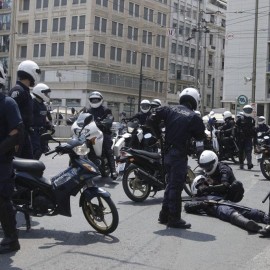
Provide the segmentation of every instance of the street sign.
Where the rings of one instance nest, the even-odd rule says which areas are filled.
[[[234,39],[234,34],[232,33],[228,33],[226,36],[227,41],[228,40],[230,40]]]
[[[238,104],[242,106],[248,104],[248,99],[245,95],[242,95],[238,96],[237,100]]]

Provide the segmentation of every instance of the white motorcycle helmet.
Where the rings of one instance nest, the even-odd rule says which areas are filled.
[[[217,167],[218,163],[218,158],[216,154],[212,151],[208,150],[204,150],[201,154],[198,162],[200,167],[204,170],[207,175],[212,175],[215,171]]]
[[[203,175],[198,175],[193,181],[191,187],[191,191],[193,195],[197,195],[198,191],[198,187],[202,184],[209,185],[207,181],[207,178]]]
[[[199,115],[197,116],[201,117],[201,115],[200,111],[196,110],[197,111],[194,111],[196,115]]]
[[[223,119],[226,120],[228,118],[232,117],[232,113],[229,111],[225,111],[223,114]]]
[[[185,103],[189,103],[194,111],[198,108],[199,108],[200,98],[201,100],[200,95],[197,89],[193,88],[185,88],[179,95],[179,103],[181,104]]]
[[[91,107],[93,108],[97,108],[101,106],[103,102],[103,97],[101,93],[97,91],[93,91],[95,92],[90,93],[89,98],[89,102]]]
[[[32,94],[35,96],[48,103],[50,100],[50,95],[51,89],[47,85],[43,83],[41,83],[37,84],[34,88],[33,87]]]
[[[140,109],[143,113],[147,113],[149,112],[151,108],[151,104],[150,101],[145,99],[146,100],[142,100],[140,104]]]
[[[258,119],[258,125],[261,125],[266,123],[266,120],[264,116],[259,116]]]
[[[6,81],[7,74],[6,71],[3,66],[1,62],[0,64],[0,85],[5,85]]]
[[[246,117],[252,117],[253,109],[251,105],[245,105],[243,108],[243,112]]]
[[[33,87],[39,82],[40,78],[41,71],[38,65],[33,61],[29,60],[25,60],[19,64],[17,71],[17,74],[20,79],[26,79],[30,80],[30,86]]]
[[[157,108],[161,106],[162,105],[160,99],[154,99],[153,101],[152,99],[151,106],[153,108]]]

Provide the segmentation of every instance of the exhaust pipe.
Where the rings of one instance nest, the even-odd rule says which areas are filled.
[[[165,184],[160,181],[156,178],[144,171],[139,168],[137,168],[137,172],[139,177],[146,178],[145,180],[149,182],[152,186],[155,186],[159,188],[163,189],[165,188]]]

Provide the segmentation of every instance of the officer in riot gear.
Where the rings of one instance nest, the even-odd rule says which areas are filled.
[[[33,158],[39,160],[41,155],[49,150],[48,147],[47,141],[42,140],[41,135],[49,130],[54,130],[52,125],[47,117],[48,115],[48,111],[45,102],[48,103],[50,100],[50,96],[51,89],[47,85],[43,83],[39,83],[34,87],[32,92],[33,96],[33,124],[32,128],[33,130],[30,135],[33,149]]]
[[[0,243],[0,254],[7,253],[19,250],[20,246],[17,233],[15,212],[11,203],[11,199],[14,189],[14,181],[13,179],[14,175],[12,165],[12,161],[16,148],[18,148],[18,144],[22,141],[23,135],[23,125],[22,120],[17,103],[11,98],[6,96],[0,92],[0,222],[4,233],[4,237]],[[0,65],[0,87],[2,88],[5,83],[6,75],[2,65]]]
[[[268,224],[264,229],[257,223],[269,224],[270,220],[269,215],[264,212],[260,210],[239,205],[229,200],[224,200],[227,194],[232,193],[231,188],[228,189],[224,196],[217,195],[214,193],[208,193],[204,192],[212,185],[212,180],[206,176],[202,175],[198,175],[193,181],[191,188],[192,192],[195,197],[192,201],[186,203],[184,207],[187,213],[196,214],[207,214],[207,215],[219,218],[219,219],[230,223],[248,231],[258,233],[264,236],[270,236],[270,227]]]
[[[255,121],[253,117],[252,116],[253,112],[253,108],[249,105],[245,105],[243,108],[243,115],[239,118],[237,119],[236,124],[236,128],[238,141],[239,151],[239,155],[240,169],[244,169],[244,153],[246,156],[247,162],[247,166],[249,170],[253,168],[252,159],[252,155],[253,139],[255,136],[256,131],[255,130]]]
[[[193,88],[186,88],[179,94],[179,101],[180,105],[169,107],[166,106],[157,108],[148,120],[148,124],[153,130],[157,137],[159,137],[160,133],[159,125],[163,120],[165,125],[165,148],[164,163],[167,175],[168,182],[165,191],[161,210],[159,216],[159,222],[163,224],[167,224],[168,227],[181,228],[190,228],[191,224],[187,223],[181,218],[182,204],[181,195],[185,181],[187,172],[187,165],[188,143],[192,136],[199,141],[203,141],[205,135],[204,131],[205,127],[201,118],[195,114],[194,110],[196,110],[199,104],[200,96],[197,90]]]
[[[110,131],[111,126],[104,125],[100,124],[102,120],[104,122],[107,118],[109,123],[112,123],[114,118],[110,109],[102,105],[104,101],[104,99],[101,93],[97,91],[93,91],[95,92],[90,93],[89,98],[90,109],[84,109],[84,111],[93,115],[98,127],[100,128],[103,133],[104,137],[103,144],[103,150],[108,160],[111,173],[111,177],[114,181],[116,179],[118,174],[117,174],[115,166],[115,162],[113,152],[112,148],[111,150],[112,145],[111,130]],[[112,182],[110,183],[114,183],[116,182]]]
[[[16,155],[19,157],[24,158],[33,159],[33,153],[32,146],[30,140],[31,127],[33,123],[33,103],[32,98],[30,92],[30,87],[34,87],[39,81],[41,72],[38,65],[34,62],[30,60],[25,60],[19,64],[17,71],[17,75],[18,79],[15,86],[9,91],[9,96],[13,98],[17,102],[23,121],[25,128],[25,135],[24,142]]]
[[[144,100],[141,101],[140,106],[140,112],[139,112],[132,117],[128,118],[125,119],[128,120],[132,121],[134,119],[138,119],[140,124],[141,125],[145,125],[147,119],[151,114],[151,104],[149,100],[144,99]]]

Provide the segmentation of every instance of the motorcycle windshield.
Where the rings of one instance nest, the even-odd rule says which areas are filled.
[[[76,122],[78,123],[76,124],[80,127],[83,127],[84,123],[84,121],[86,118],[87,117],[91,115],[88,113],[83,113],[81,114],[80,114]]]

